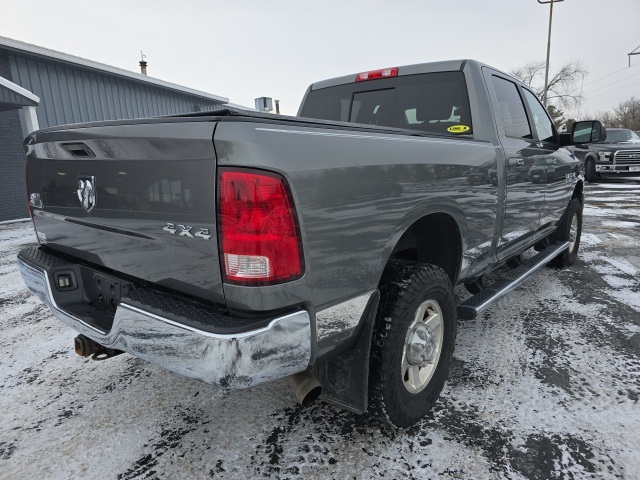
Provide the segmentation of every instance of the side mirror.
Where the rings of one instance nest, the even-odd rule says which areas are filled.
[[[598,121],[581,121],[576,123],[572,126],[571,143],[574,144],[581,144],[598,142],[606,140],[607,135],[606,128]]]

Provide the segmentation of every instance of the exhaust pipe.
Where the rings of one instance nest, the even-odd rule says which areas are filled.
[[[287,381],[292,388],[295,395],[300,404],[305,408],[318,399],[322,392],[322,386],[319,382],[314,374],[309,370],[306,370],[287,377]]]
[[[125,353],[122,351],[108,348],[81,334],[74,338],[74,347],[76,354],[83,357],[87,357],[91,356],[92,360],[103,360]]]

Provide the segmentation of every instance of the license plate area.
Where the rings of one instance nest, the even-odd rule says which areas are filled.
[[[109,275],[104,274],[88,268],[82,268],[82,277],[85,290],[86,300],[89,304],[103,311],[114,315],[121,297],[133,289],[133,284]]]
[[[629,172],[640,172],[640,166],[630,166],[629,168]]]

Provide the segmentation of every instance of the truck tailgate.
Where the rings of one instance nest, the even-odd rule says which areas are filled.
[[[144,281],[150,282],[215,302],[224,301],[218,253],[215,220],[216,158],[212,140],[215,122],[190,119],[178,122],[173,118],[170,123],[151,121],[142,123],[103,125],[44,131],[31,138],[27,150],[27,178],[30,201],[39,242],[53,249]]]

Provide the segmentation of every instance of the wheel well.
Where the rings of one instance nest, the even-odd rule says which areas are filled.
[[[450,216],[446,214],[432,214],[422,218],[414,223],[401,237],[391,254],[390,259],[402,259],[435,265],[445,270],[453,285],[456,282],[461,262],[461,235],[456,221]]]
[[[584,203],[584,199],[583,192],[584,186],[583,184],[580,180],[576,185],[576,186],[573,192],[572,197],[577,199],[582,203]]]

